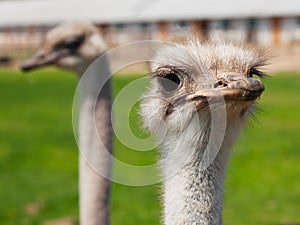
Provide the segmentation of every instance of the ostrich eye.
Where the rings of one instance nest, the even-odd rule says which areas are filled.
[[[55,46],[55,50],[68,49],[72,51],[74,51],[78,49],[84,41],[85,37],[83,36],[79,36],[75,38],[70,40],[59,43]]]
[[[169,73],[159,78],[159,80],[164,90],[168,92],[173,91],[177,89],[181,83],[181,81],[177,74],[173,73]]]
[[[84,39],[81,37],[80,37],[76,39],[65,43],[65,47],[69,49],[76,50],[74,49],[78,49],[83,42]]]
[[[266,75],[262,72],[259,70],[255,68],[250,68],[250,69],[248,73],[248,77],[253,77],[255,75],[261,77],[265,77]]]

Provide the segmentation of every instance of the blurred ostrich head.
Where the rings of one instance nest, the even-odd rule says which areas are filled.
[[[86,22],[73,21],[63,23],[49,31],[46,35],[39,52],[22,65],[22,71],[28,71],[40,67],[48,65],[55,65],[64,68],[73,70],[77,72],[79,71],[83,71],[100,55],[106,50],[106,46],[96,27],[91,24]]]

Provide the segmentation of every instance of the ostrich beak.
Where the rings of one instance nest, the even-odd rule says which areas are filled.
[[[36,54],[30,59],[24,62],[21,66],[21,70],[25,72],[31,71],[31,70],[48,65],[53,65],[61,58],[69,54],[69,51],[65,49],[62,50],[52,51],[48,53],[42,52],[44,51],[39,52]]]
[[[213,85],[213,88],[209,89],[205,89],[198,91],[194,94],[188,95],[187,99],[194,102],[197,110],[199,110],[207,106],[211,103],[218,101],[222,99],[226,101],[254,101],[262,94],[265,89],[264,85],[259,79],[253,78],[249,78],[239,74],[231,73],[225,73],[218,76],[218,82]]]

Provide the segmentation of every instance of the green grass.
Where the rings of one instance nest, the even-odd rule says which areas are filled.
[[[71,114],[72,98],[75,89],[76,81],[72,75],[60,72],[53,74],[51,70],[27,76],[11,71],[1,71],[0,78],[0,88],[1,92],[0,101],[1,106],[0,115],[1,119],[0,128],[0,165],[1,171],[0,190],[0,218],[1,224],[42,224],[42,221],[67,215],[77,215],[78,211],[76,204],[78,198],[77,193],[77,170],[76,166],[77,156],[76,147],[72,132]],[[39,213],[33,216],[26,216],[26,207],[30,204],[35,204],[39,209]]]
[[[0,70],[0,169],[1,173],[0,186],[0,224],[9,225],[43,224],[49,220],[70,217],[78,224],[78,187],[77,168],[78,154],[76,144],[73,136],[71,118],[73,97],[77,82],[76,78],[72,73],[51,69],[46,69],[27,75],[11,70]],[[229,165],[225,193],[225,201],[224,218],[225,224],[238,225],[264,225],[288,222],[300,222],[300,184],[299,180],[300,170],[300,136],[300,74],[292,73],[281,73],[265,80],[267,89],[260,101],[260,108],[264,111],[257,114],[258,122],[252,122],[245,131],[242,138],[235,148],[232,159]],[[155,185],[143,187],[132,187],[114,183],[112,193],[112,225],[159,225],[161,210],[159,196],[159,185]],[[119,140],[115,140],[116,158],[128,163],[136,165],[148,165],[154,163],[157,155],[156,151],[140,152],[129,149]],[[115,96],[127,84],[139,76],[115,76],[113,82]],[[137,117],[135,108],[129,119],[133,122]],[[137,125],[130,123],[134,133],[138,134]],[[30,205],[37,209],[33,213],[27,212]],[[119,121],[116,126],[124,126]]]

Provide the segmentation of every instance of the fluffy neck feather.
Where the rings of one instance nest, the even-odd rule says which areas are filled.
[[[164,225],[222,225],[222,212],[223,190],[226,166],[229,156],[230,150],[238,136],[239,132],[245,123],[244,119],[238,118],[227,123],[226,132],[220,151],[216,157],[207,169],[203,170],[201,163],[204,151],[208,142],[208,133],[210,129],[210,120],[206,118],[200,121],[200,128],[198,123],[192,122],[188,128],[181,135],[181,137],[175,137],[164,143],[163,153],[167,154],[162,158],[162,166],[165,178],[164,187]],[[183,144],[178,144],[179,140]],[[173,172],[174,175],[170,177]]]

